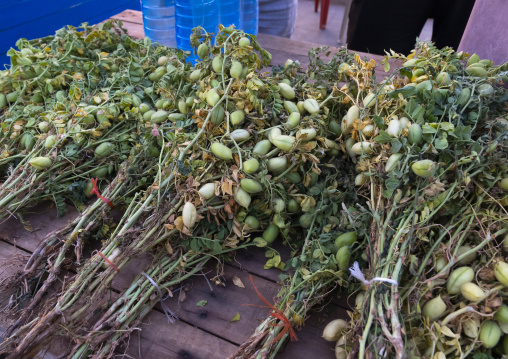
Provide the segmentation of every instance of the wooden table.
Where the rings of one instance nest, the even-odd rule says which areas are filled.
[[[151,358],[222,359],[230,354],[251,335],[256,327],[270,312],[266,309],[241,304],[261,304],[249,281],[249,275],[253,275],[257,287],[266,298],[274,298],[280,287],[278,280],[278,269],[264,270],[263,265],[266,260],[263,250],[257,248],[238,252],[233,263],[225,264],[223,278],[226,286],[214,286],[212,292],[202,274],[185,282],[192,287],[186,294],[186,299],[182,301],[176,296],[167,300],[166,304],[177,314],[180,320],[170,325],[158,305],[145,319],[138,337],[135,331],[121,353],[127,353],[132,358]],[[29,233],[17,219],[12,218],[0,225],[0,280],[22,269],[23,262],[47,233],[64,225],[78,214],[72,207],[64,218],[56,218],[56,210],[44,204],[35,209],[33,214],[25,216],[35,231]],[[276,358],[289,359],[334,358],[334,343],[324,341],[321,337],[323,327],[328,321],[338,318],[347,318],[347,298],[332,297],[325,310],[311,316],[302,329],[297,331],[299,340],[286,346]],[[306,43],[260,34],[258,38],[262,46],[272,54],[272,64],[282,64],[289,58],[300,61],[304,69],[308,64],[307,52],[318,44]],[[112,284],[112,296],[126,288],[140,270],[149,264],[149,258],[137,258],[124,270]],[[142,16],[139,11],[126,10],[112,18],[122,20],[131,37],[143,38]],[[68,342],[63,338],[51,346],[47,352],[41,353],[39,357],[54,358]],[[13,318],[3,314],[3,319],[0,323],[0,336]],[[232,280],[236,275],[244,282],[245,288],[235,286]],[[4,308],[9,293],[4,293],[0,298],[0,308]],[[230,323],[237,312],[241,315],[241,321]],[[214,267],[204,272],[211,278],[215,273]],[[377,72],[378,81],[386,75],[380,68]],[[201,300],[209,301],[205,307],[195,306]],[[289,255],[285,248],[280,248],[285,260]],[[379,63],[381,56],[369,56]],[[332,48],[332,53],[339,49]]]

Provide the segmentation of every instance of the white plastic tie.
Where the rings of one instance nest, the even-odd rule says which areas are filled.
[[[376,277],[370,280],[366,280],[364,275],[359,266],[358,262],[354,261],[353,265],[354,266],[349,268],[351,275],[366,285],[371,285],[373,282],[378,281],[386,282],[394,285],[398,285],[398,281],[393,279],[386,278],[380,277]]]
[[[145,276],[155,288],[157,290],[159,297],[159,301],[164,312],[167,318],[170,323],[174,323],[176,321],[174,320],[179,320],[179,319],[164,302],[163,296],[161,291],[159,287],[155,281],[147,274],[143,271],[140,273]]]

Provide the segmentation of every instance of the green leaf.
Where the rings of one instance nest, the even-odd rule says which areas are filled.
[[[471,138],[471,128],[470,126],[466,126],[460,125],[456,127],[454,131],[455,135],[460,139],[466,140],[470,140]]]
[[[375,142],[378,143],[387,143],[392,141],[392,137],[386,132],[381,130],[379,131],[379,135],[375,137]]]
[[[400,181],[394,178],[389,178],[385,181],[385,185],[387,189],[382,191],[383,196],[386,198],[390,198],[395,190],[399,185]]]
[[[437,132],[437,128],[431,124],[425,124],[422,126],[422,130],[423,134],[433,134]]]
[[[405,76],[409,78],[413,77],[412,76],[412,73],[410,68],[401,68],[400,70],[400,74],[403,76]]]
[[[405,98],[409,97],[416,94],[418,91],[415,86],[405,86],[405,87],[392,91],[387,94],[390,98],[398,98],[398,95],[401,94]]]
[[[434,143],[435,147],[439,150],[443,150],[447,148],[448,148],[448,142],[445,136],[443,136],[441,137],[436,139]]]
[[[241,314],[237,313],[235,315],[231,320],[231,322],[236,322],[240,320],[240,315]]]
[[[201,307],[203,307],[207,305],[207,301],[206,300],[202,300],[198,302],[197,301],[196,306]]]
[[[323,251],[322,250],[318,248],[319,249],[315,249],[313,252],[313,257],[314,259],[318,258],[323,255]]]
[[[449,131],[453,131],[455,127],[454,126],[452,123],[448,122],[442,122],[441,124],[440,122],[440,127],[442,130]]]
[[[386,125],[384,122],[384,118],[376,115],[372,117],[372,119],[374,123],[378,128],[382,130],[386,129],[387,126]]]
[[[59,195],[55,195],[54,197],[54,201],[57,211],[57,217],[61,217],[65,215],[67,211],[67,205],[63,196]]]
[[[201,248],[199,244],[199,240],[194,238],[194,239],[191,240],[190,244],[191,250],[193,250],[195,252],[200,252]]]
[[[280,228],[284,228],[285,227],[285,223],[283,218],[280,213],[276,213],[273,218],[273,222],[276,226]]]
[[[388,178],[385,182],[386,188],[389,190],[393,191],[398,187],[399,183],[399,182],[397,179],[393,178]]]
[[[411,116],[413,120],[414,121],[421,125],[423,123],[424,119],[425,110],[421,105],[417,105],[415,109],[412,111]]]
[[[398,153],[400,150],[402,146],[402,144],[398,139],[394,138],[391,142],[391,149],[392,153]]]
[[[216,241],[213,241],[212,248],[213,252],[218,253],[222,252],[222,247],[220,243]]]

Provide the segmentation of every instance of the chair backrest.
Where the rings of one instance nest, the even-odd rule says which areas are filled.
[[[508,28],[506,25],[506,14],[508,14],[508,2],[504,0],[476,0],[475,4],[473,9],[459,46],[458,51],[465,51],[471,54],[476,53],[483,59],[488,59],[497,64],[502,64],[508,61]]]

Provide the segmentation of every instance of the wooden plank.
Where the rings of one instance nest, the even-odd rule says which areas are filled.
[[[177,322],[168,326],[167,319],[161,312],[154,310],[145,318],[141,333],[141,349],[145,358],[183,358],[186,354],[190,358],[201,358],[222,359],[237,348],[234,345],[214,335],[201,330],[182,321]],[[0,261],[2,265],[0,272],[0,280],[13,275],[22,268],[24,263],[22,259],[27,257],[30,253],[0,240]],[[53,359],[69,347],[70,343],[62,337],[54,341],[48,349],[38,354],[37,358]],[[0,336],[4,333],[7,328],[16,318],[1,312],[0,317]],[[137,357],[139,343],[135,334],[127,350],[130,355]],[[8,302],[11,293],[6,292],[0,298],[0,307],[3,308]],[[111,293],[106,298],[116,298],[119,294]]]
[[[263,269],[264,265],[268,259],[265,255],[266,250],[264,248],[254,247],[249,247],[249,248],[238,250],[235,255],[235,260],[228,264],[255,275],[274,282],[280,282],[278,275],[283,272],[278,268]],[[290,257],[290,249],[286,246],[283,245],[277,241],[271,245],[277,250],[281,256],[281,261],[286,262]]]
[[[141,326],[141,347],[136,333],[132,333],[126,353],[135,358],[139,358],[139,347],[141,350],[141,358],[148,358],[183,359],[181,358],[196,359],[203,359],[207,358],[214,359],[223,359],[230,353],[235,352],[236,346],[213,335],[187,324],[182,321],[177,321],[173,324],[169,324],[165,316],[157,311],[152,311],[143,321],[145,324]]]
[[[24,260],[29,254],[29,253],[19,248],[17,248],[5,242],[0,240],[0,263],[2,264],[0,268],[0,283],[4,280],[16,274],[16,273],[23,268]],[[7,329],[17,318],[17,316],[10,313],[7,309],[7,304],[14,289],[4,288],[0,298],[0,308],[2,308],[2,312],[0,312],[0,340],[1,342]],[[42,351],[35,356],[36,359],[54,359],[69,345],[68,341],[62,338],[54,341],[46,350]]]
[[[476,53],[483,59],[489,59],[498,64],[502,64],[508,61],[508,28],[506,25],[506,16],[508,13],[508,2],[504,0],[476,0],[467,25],[457,51],[465,51],[471,54]]]
[[[185,301],[179,302],[178,294],[164,302],[177,314],[180,319],[239,345],[255,330],[259,321],[268,315],[270,310],[249,305],[264,305],[256,294],[254,289],[249,279],[249,274],[233,267],[227,267],[224,274],[220,277],[224,285],[212,285],[213,292],[202,275],[195,276],[185,283],[192,285],[191,289],[187,292]],[[263,278],[255,277],[254,282],[257,288],[269,301],[273,303],[280,286]],[[243,283],[246,288],[241,288],[233,284],[233,279],[236,275]],[[212,265],[205,272],[208,278],[214,277],[216,273]],[[237,312],[242,317],[239,322],[230,323]],[[206,300],[207,304],[202,308],[195,304],[202,300]]]
[[[227,286],[213,286],[213,294],[203,276],[196,276],[185,283],[192,284],[192,289],[186,293],[187,299],[180,304],[176,297],[166,302],[177,314],[184,323],[198,331],[202,330],[217,338],[220,343],[239,344],[249,337],[257,325],[269,313],[267,309],[250,306],[245,306],[241,304],[261,304],[250,283],[248,273],[232,266],[227,266],[222,278]],[[324,322],[321,326],[309,325],[303,328],[301,336],[306,337],[302,341],[290,344],[291,348],[289,352],[293,359],[308,358],[310,354],[307,350],[320,353],[321,357],[326,358],[326,354],[330,354],[328,343],[309,346],[309,344],[319,340]],[[187,350],[187,346],[173,347],[167,348],[153,340],[152,331],[164,330],[150,326],[143,326],[142,339],[142,350],[155,355],[170,352],[177,357]],[[39,230],[31,233],[25,231],[22,225],[15,220],[9,220],[9,227],[15,229],[15,236],[6,236],[19,244],[29,247],[36,246],[38,238],[42,238],[42,233],[48,233],[53,229],[52,225],[38,226]],[[151,262],[149,254],[143,258],[133,260],[130,265],[124,268],[121,275],[117,277],[113,284],[113,288],[118,292],[126,288],[130,284],[141,268],[146,268]],[[269,279],[255,277],[255,282],[258,288],[267,299],[273,300],[280,286]],[[44,220],[56,216],[52,208],[42,215],[32,214],[25,217],[33,224],[56,223]],[[261,267],[265,259],[263,250],[258,248],[257,260],[250,262],[253,268],[260,267],[262,271],[278,273],[274,270],[266,271]],[[157,322],[165,320],[165,316],[157,310],[149,316]],[[129,353],[137,353],[137,334],[130,342]],[[246,288],[240,288],[231,283],[234,276],[240,277]],[[194,337],[198,334],[189,333],[185,328],[185,338],[179,338],[178,342],[185,343],[188,336]],[[238,312],[241,316],[241,322],[231,323],[231,318]],[[197,307],[196,303],[204,298],[209,303],[204,307]],[[24,257],[29,254],[11,245],[10,250],[18,251]],[[335,308],[341,316],[345,316],[345,309]],[[314,315],[309,319],[308,324],[316,321]],[[205,272],[215,269],[212,264]],[[65,225],[66,221],[62,219],[60,224]],[[8,253],[4,249],[0,253]],[[10,251],[7,256],[12,257]]]
[[[16,274],[20,269],[23,261],[29,254],[29,253],[19,248],[17,248],[5,242],[0,240],[0,281],[4,279],[12,276]],[[10,293],[2,292],[0,299],[2,299],[7,296],[10,296]]]
[[[269,309],[252,306],[244,304],[264,305],[257,295],[250,281],[248,273],[229,267],[221,278],[225,285],[213,286],[212,292],[202,276],[196,276],[186,283],[192,284],[192,288],[187,292],[185,301],[179,303],[177,294],[165,302],[183,321],[225,339],[229,342],[239,345],[249,338],[261,321],[265,319],[270,313]],[[286,344],[292,349],[285,349],[290,354],[283,354],[282,358],[301,359],[314,358],[333,359],[333,344],[328,343],[321,338],[323,328],[329,320],[340,318],[347,318],[347,311],[331,304],[327,306],[328,312],[314,313],[307,321],[307,325],[296,333],[303,339],[295,343]],[[261,294],[270,302],[275,302],[277,293],[280,286],[263,278],[255,277],[254,282]],[[245,288],[236,287],[232,282],[235,276],[241,279]],[[232,319],[236,313],[240,314],[240,321],[231,323]],[[195,304],[202,300],[206,300],[207,304],[202,308]],[[208,277],[214,276],[210,273]]]
[[[0,224],[0,239],[3,239],[31,253],[47,234],[66,225],[80,214],[73,206],[67,206],[67,213],[62,217],[58,218],[56,208],[48,202],[44,202],[30,209],[23,217],[24,221],[29,223],[33,231],[28,231],[20,220],[13,216]]]
[[[335,346],[335,342],[327,342],[322,337],[323,330],[325,325],[332,320],[337,319],[349,319],[346,311],[337,307],[330,307],[334,309],[327,313],[324,311],[318,313],[314,313],[306,322],[304,327],[296,331],[298,338],[298,342],[286,342],[280,353],[275,357],[278,359],[295,359],[299,358],[306,359],[312,358],[335,359],[335,355],[334,350]]]
[[[0,225],[0,237],[21,248],[31,253],[46,235],[52,231],[64,226],[79,214],[73,207],[69,206],[67,214],[63,217],[57,218],[56,208],[46,203],[44,203],[32,209],[30,214],[25,215],[24,219],[30,223],[34,230],[33,232],[27,232],[21,222],[15,218],[11,218]],[[228,265],[236,267],[262,278],[275,282],[279,281],[278,275],[281,271],[274,268],[266,270],[263,267],[267,259],[264,254],[266,250],[256,247],[238,251],[233,262]],[[151,262],[150,255],[145,255],[140,258],[135,258],[127,267],[122,270],[122,275],[117,277],[113,283],[113,289],[120,291],[127,287],[139,272],[139,268],[144,268]],[[276,243],[274,247],[281,255],[283,261],[287,261],[290,257],[289,249],[280,243]],[[338,300],[334,303],[344,308],[349,308],[344,300]]]

